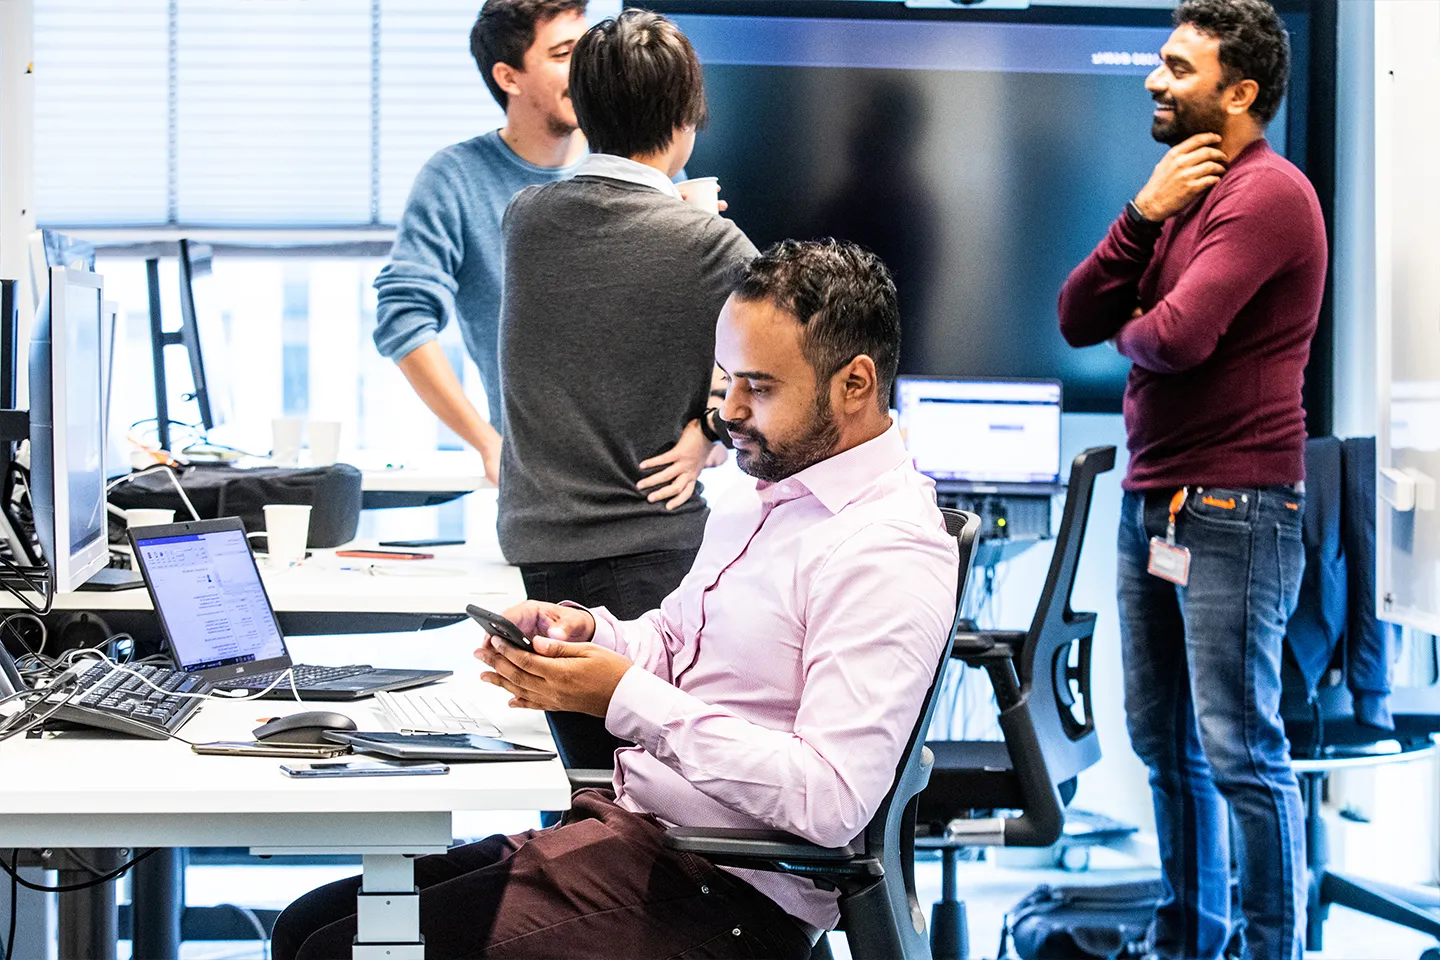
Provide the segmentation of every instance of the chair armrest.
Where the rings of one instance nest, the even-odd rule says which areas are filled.
[[[835,848],[825,848],[783,831],[735,828],[703,827],[672,827],[667,829],[662,842],[669,848],[710,858],[724,858],[728,862],[736,858],[753,859],[759,861],[796,861],[810,863],[845,863],[859,855],[852,845]]]
[[[959,631],[955,636],[951,654],[952,658],[966,660],[973,657],[1000,657],[1008,659],[1013,658],[1015,649],[1022,647],[1027,635],[1025,631]]]
[[[591,768],[567,768],[566,773],[571,785],[572,790],[576,790],[588,788],[605,789],[611,787],[613,782],[613,771],[609,769]]]

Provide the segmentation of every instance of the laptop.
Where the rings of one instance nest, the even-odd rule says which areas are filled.
[[[131,528],[129,534],[135,560],[146,584],[178,670],[198,674],[219,689],[255,692],[265,688],[287,669],[294,669],[294,685],[303,700],[351,701],[385,691],[407,689],[451,676],[451,671],[380,669],[367,665],[328,667],[293,664],[240,520],[235,517]],[[264,695],[263,699],[294,699],[288,678]]]
[[[936,377],[902,376],[896,380],[896,403],[899,423],[917,470],[933,479],[940,493],[1054,494],[1061,491],[1061,384],[1054,380],[957,379]]]

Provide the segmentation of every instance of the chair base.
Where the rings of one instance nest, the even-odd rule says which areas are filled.
[[[1418,896],[1413,900],[1401,897],[1401,892],[1392,887],[1386,889],[1327,870],[1319,878],[1313,878],[1307,922],[1306,949],[1312,951],[1323,950],[1323,928],[1330,904],[1338,904],[1368,915],[1430,935],[1440,941],[1440,914],[1427,910],[1425,901],[1433,898]]]
[[[930,928],[931,952],[933,960],[968,960],[969,952],[968,923],[965,902],[956,900],[941,900],[932,905]]]

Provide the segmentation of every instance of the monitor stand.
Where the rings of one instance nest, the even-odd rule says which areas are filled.
[[[143,586],[145,582],[137,570],[106,567],[100,570],[78,588],[79,591],[94,592],[110,592],[138,588]]]

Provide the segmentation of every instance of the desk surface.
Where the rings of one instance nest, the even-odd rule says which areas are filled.
[[[481,489],[494,489],[494,485],[485,477],[483,461],[475,450],[461,451],[426,451],[414,454],[392,455],[370,451],[356,451],[342,459],[362,470],[362,490],[368,492],[407,493],[435,492],[440,493],[466,493]]]
[[[451,773],[441,776],[358,779],[293,780],[280,774],[278,759],[200,756],[178,741],[146,741],[76,731],[33,740],[13,738],[0,744],[0,847],[32,845],[47,830],[45,844],[62,845],[90,837],[102,822],[111,845],[261,845],[284,840],[280,817],[294,823],[317,822],[315,815],[371,818],[387,814],[445,814],[462,811],[567,809],[571,790],[559,760],[451,765]],[[249,739],[257,718],[319,708],[351,714],[362,729],[386,729],[370,701],[347,704],[209,701],[178,733],[190,741]],[[503,692],[468,678],[426,688],[452,692],[480,703],[508,740],[554,749],[541,712],[508,709]],[[266,825],[266,816],[278,819],[274,828]]]

